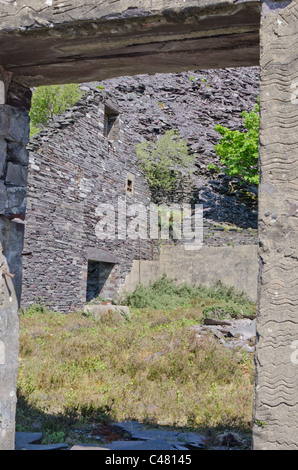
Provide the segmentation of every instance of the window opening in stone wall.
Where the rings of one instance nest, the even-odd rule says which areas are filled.
[[[117,141],[119,138],[119,113],[114,110],[108,106],[105,106],[104,121],[104,133],[106,137],[110,140]]]
[[[134,192],[134,190],[135,176],[133,174],[129,173],[127,173],[126,179],[126,183],[125,190],[126,188],[126,193],[128,196],[132,196]]]

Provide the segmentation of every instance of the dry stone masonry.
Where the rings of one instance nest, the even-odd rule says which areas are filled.
[[[22,305],[26,306],[41,299],[51,308],[67,312],[80,309],[89,301],[98,296],[110,300],[117,297],[117,289],[124,280],[130,269],[133,259],[154,259],[158,254],[158,247],[156,241],[138,239],[138,234],[129,234],[122,239],[118,231],[118,223],[121,219],[122,210],[126,208],[127,214],[134,204],[141,204],[146,210],[150,202],[150,192],[137,164],[135,153],[131,152],[131,143],[128,139],[123,126],[121,113],[118,118],[118,131],[113,140],[105,133],[106,108],[118,110],[117,103],[108,95],[91,85],[85,88],[86,94],[73,109],[57,119],[46,129],[29,142],[30,164],[24,252],[30,254],[24,258],[24,267]],[[115,227],[107,233],[102,230],[100,225],[105,209],[111,208],[110,213]],[[126,190],[127,174],[134,174],[134,192],[128,195]],[[147,213],[140,213],[140,218],[147,218]],[[130,223],[131,218],[127,217],[126,225]]]
[[[0,90],[1,94],[0,115],[0,276],[0,302],[1,306],[0,315],[0,449],[11,448],[14,444],[14,420],[16,401],[16,385],[18,361],[18,314],[22,269],[21,258],[23,247],[24,224],[26,197],[26,186],[28,162],[29,155],[26,146],[29,135],[29,124],[28,109],[30,105],[29,99],[24,100],[24,95],[12,81],[10,75],[0,70]]]

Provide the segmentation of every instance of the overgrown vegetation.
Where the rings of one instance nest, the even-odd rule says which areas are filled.
[[[225,306],[232,302],[240,308],[244,302],[244,297],[220,285],[209,289],[203,287],[196,289],[186,285],[176,286],[164,277],[147,289],[139,288],[128,298],[130,305],[146,305],[146,308],[131,308],[131,321],[118,323],[114,317],[98,320],[80,313],[63,314],[47,310],[45,306],[35,305],[20,315],[20,352],[18,384],[17,430],[42,431],[45,436],[45,442],[90,442],[87,436],[94,436],[99,426],[114,420],[138,420],[142,422],[168,426],[185,427],[201,431],[215,431],[230,428],[249,432],[251,427],[253,378],[253,360],[245,351],[226,349],[211,336],[198,336],[195,326],[204,320],[204,309],[220,303]],[[153,294],[161,301],[154,304]]]
[[[30,126],[30,136],[31,136],[37,133],[55,116],[61,115],[68,108],[73,106],[79,100],[83,93],[79,86],[76,84],[67,84],[65,85],[61,85],[43,86],[35,88],[33,92],[30,114],[31,125]]]
[[[244,121],[245,132],[235,131],[220,125],[216,125],[215,129],[222,137],[219,144],[214,147],[216,152],[221,158],[221,162],[227,175],[232,176],[236,176],[249,183],[255,184],[259,183],[258,161],[259,135],[260,120],[259,109],[259,100],[254,109],[248,114],[245,110],[242,114]],[[217,171],[221,169],[210,163],[209,168]]]
[[[172,129],[168,131],[155,142],[145,140],[136,146],[136,151],[139,164],[145,175],[151,189],[155,191],[161,190],[166,191],[171,191],[175,186],[177,180],[177,176],[183,170],[190,174],[194,159],[194,155],[189,155],[188,151],[187,142],[183,139],[178,131]]]
[[[255,315],[255,304],[247,297],[245,293],[237,293],[233,287],[226,287],[220,282],[213,286],[209,287],[202,285],[194,287],[186,283],[180,284],[176,284],[174,281],[164,276],[150,284],[149,287],[145,287],[141,284],[131,293],[126,293],[123,302],[128,305],[134,308],[164,309],[186,306],[185,307],[198,307],[204,317],[211,317],[213,312],[215,317],[224,317],[235,318],[246,315],[251,316]]]

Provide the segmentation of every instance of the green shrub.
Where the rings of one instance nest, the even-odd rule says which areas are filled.
[[[229,316],[236,317],[244,315],[254,315],[255,311],[255,304],[242,292],[238,292],[232,287],[228,287],[219,282],[213,286],[209,287],[202,285],[194,287],[186,283],[178,284],[173,280],[168,279],[165,275],[153,282],[147,287],[141,284],[138,285],[134,291],[130,293],[126,293],[122,303],[133,308],[146,308],[160,310],[184,306],[203,308],[203,313],[206,317],[211,312],[220,309],[220,317]],[[212,305],[208,306],[208,301],[212,301]]]
[[[225,305],[215,305],[204,308],[203,313],[204,318],[210,318],[220,320],[238,318],[245,316],[254,316],[256,314],[254,305],[246,304],[248,305],[240,305],[232,302]]]
[[[42,298],[40,298],[29,306],[29,307],[20,309],[20,314],[24,316],[31,316],[42,313],[47,313],[50,311],[49,309],[44,302]]]
[[[190,300],[196,293],[196,289],[189,285],[183,284],[177,285],[174,281],[169,279],[164,274],[164,276],[153,282],[147,287],[145,287],[140,283],[132,293],[126,293],[125,298],[123,302],[127,305],[134,308],[140,308],[163,309],[172,308],[189,304]]]
[[[156,141],[144,141],[136,146],[136,151],[139,164],[145,175],[149,185],[152,190],[160,190],[171,191],[175,186],[178,174],[180,174],[182,169],[191,175],[191,166],[194,161],[194,156],[188,154],[187,142],[180,136],[179,132],[172,129],[168,131]]]
[[[79,100],[83,93],[77,84],[67,84],[65,85],[61,85],[43,86],[35,88],[33,92],[30,114],[31,125],[30,132],[30,136],[31,136],[37,133],[56,115],[60,115],[65,112],[66,109],[73,106]]]
[[[249,183],[258,184],[259,180],[258,167],[259,130],[260,123],[259,106],[259,100],[254,109],[249,113],[245,112],[241,113],[244,120],[245,132],[235,131],[220,125],[216,125],[215,129],[222,137],[219,144],[214,147],[216,152],[221,158],[221,162],[224,167],[225,172],[230,176],[236,176]],[[217,171],[221,169],[210,164],[208,168]]]

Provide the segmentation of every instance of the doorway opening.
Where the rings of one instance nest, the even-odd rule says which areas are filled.
[[[115,264],[106,262],[88,260],[87,281],[86,297],[86,301],[89,302],[99,297],[109,300],[113,299],[115,293],[113,288],[112,275]]]

